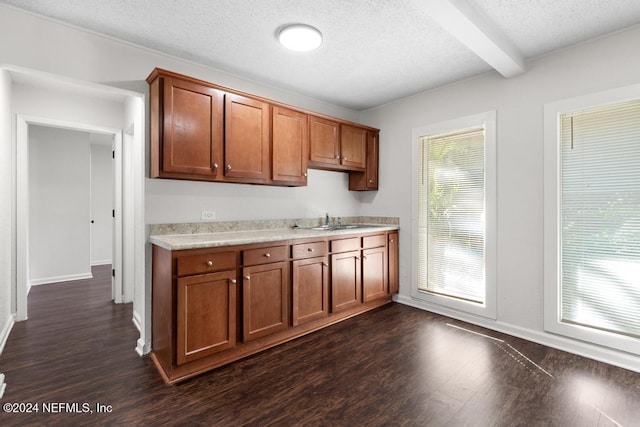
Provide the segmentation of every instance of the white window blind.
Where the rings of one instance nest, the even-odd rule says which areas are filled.
[[[560,281],[560,321],[640,338],[640,99],[613,105],[560,115],[561,160],[560,235],[561,268]]]
[[[475,127],[450,133],[421,137],[419,143],[420,169],[418,175],[418,290],[479,303],[485,303],[485,140],[483,127]]]

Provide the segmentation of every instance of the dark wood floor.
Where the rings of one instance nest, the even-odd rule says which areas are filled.
[[[134,348],[138,333],[132,323],[132,306],[111,304],[109,266],[94,269],[95,279],[32,288],[29,298],[30,320],[16,324],[0,359],[0,371],[6,374],[7,387],[2,402],[39,403],[39,414],[0,414],[0,425],[81,426],[123,425],[290,426],[380,426],[640,426],[640,374],[603,364],[406,306],[392,304],[174,386],[165,385],[149,359],[137,357]],[[43,403],[49,403],[49,409],[65,409],[50,404],[59,402],[71,404],[67,408],[82,411],[84,402],[94,413],[43,413]],[[96,404],[111,405],[111,413],[96,413]]]

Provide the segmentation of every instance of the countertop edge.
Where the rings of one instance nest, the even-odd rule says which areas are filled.
[[[295,228],[297,229],[281,229],[238,231],[230,231],[211,233],[177,234],[169,235],[151,235],[147,241],[155,245],[168,250],[182,250],[219,247],[248,244],[254,244],[312,238],[323,238],[377,232],[383,232],[400,230],[398,225],[372,225],[355,229],[333,230],[329,231]]]

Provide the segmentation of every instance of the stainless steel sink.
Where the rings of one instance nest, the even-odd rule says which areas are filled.
[[[313,230],[324,231],[333,231],[351,229],[365,228],[372,227],[371,225],[359,224],[342,224],[338,225],[325,225],[314,227],[309,228]]]

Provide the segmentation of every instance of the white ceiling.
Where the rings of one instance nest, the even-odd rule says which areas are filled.
[[[615,31],[640,24],[640,0],[205,0],[0,0],[0,4],[6,4],[83,28],[277,87],[357,110],[363,110],[494,69],[508,76],[526,72],[526,60]],[[290,52],[279,45],[275,37],[276,30],[286,23],[304,23],[315,26],[323,33],[324,43],[318,50],[306,53]],[[515,65],[506,71],[500,67],[505,61]]]

